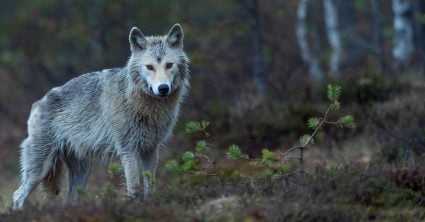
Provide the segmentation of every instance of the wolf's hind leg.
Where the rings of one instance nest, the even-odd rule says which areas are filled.
[[[70,154],[64,160],[68,168],[69,176],[69,185],[68,194],[66,200],[66,204],[71,204],[75,203],[78,199],[78,192],[86,187],[91,167],[90,161],[84,158],[80,158],[76,157],[72,154]]]
[[[22,209],[24,204],[29,196],[37,186],[45,177],[51,168],[54,161],[54,156],[51,147],[46,144],[34,142],[29,138],[24,140],[21,146],[21,167],[22,177],[20,187],[14,192],[13,196],[14,204],[13,209]]]
[[[51,169],[44,178],[41,182],[41,186],[42,190],[45,194],[45,199],[54,204],[59,200],[58,196],[60,192],[61,183],[63,178],[63,163],[60,159],[56,159],[56,161]]]

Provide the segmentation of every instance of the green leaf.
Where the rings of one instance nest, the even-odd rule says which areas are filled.
[[[311,118],[309,119],[307,124],[309,128],[315,128],[319,125],[320,121],[318,118]]]
[[[300,146],[301,146],[303,147],[308,145],[310,141],[310,138],[311,136],[307,134],[306,134],[302,136],[301,136],[299,140]]]
[[[152,171],[147,170],[149,171],[144,171],[143,173],[143,177],[146,178],[149,182],[151,185],[154,181],[153,180],[154,178],[151,172]]]
[[[289,171],[289,169],[286,165],[282,164],[282,165],[279,169],[279,174],[283,175]]]
[[[182,156],[182,160],[185,162],[192,160],[196,159],[195,158],[195,154],[194,153],[190,151],[186,151]]]
[[[119,173],[122,170],[121,165],[114,161],[113,161],[111,162],[110,162],[107,168],[108,173],[112,174],[110,175],[115,175]]]
[[[347,128],[355,128],[355,124],[353,116],[349,115],[348,115],[341,117],[341,119],[340,120],[342,125]]]
[[[195,148],[196,152],[201,153],[205,153],[207,149],[207,142],[205,140],[201,140],[197,142]]]
[[[201,131],[203,131],[211,124],[207,121],[204,120],[200,122],[196,121],[190,121],[186,123],[185,128],[185,132],[190,134],[195,133]]]
[[[272,179],[274,175],[274,174],[273,170],[269,169],[266,169],[263,173],[263,177],[267,178],[268,179]]]
[[[278,159],[275,153],[265,148],[266,149],[262,149],[261,154],[262,152],[262,162],[268,166],[270,166],[274,164]]]
[[[210,125],[210,122],[204,120],[200,122],[200,127],[203,131],[204,130]]]
[[[238,160],[244,158],[246,155],[243,154],[241,150],[238,146],[233,144],[229,147],[227,152],[226,153],[226,157],[231,160]]]
[[[242,175],[240,171],[236,170],[235,170],[231,173],[230,178],[234,180],[238,180],[242,178]]]
[[[185,126],[185,132],[191,134],[191,133],[195,133],[199,131],[200,129],[200,123],[195,121],[189,121],[191,122],[187,122]]]
[[[180,171],[180,168],[178,162],[175,160],[170,160],[166,162],[165,166],[168,170],[172,172],[176,172]]]
[[[181,167],[183,171],[194,170],[198,169],[197,168],[197,162],[195,158],[195,154],[194,153],[190,151],[186,151],[182,156],[183,163]]]
[[[105,192],[109,194],[114,194],[112,193],[116,192],[116,188],[112,182],[107,182],[103,184],[102,189]]]
[[[332,102],[336,102],[338,101],[340,96],[341,96],[342,90],[341,86],[337,85],[333,85],[329,84],[327,87],[327,95],[328,99]]]
[[[195,160],[187,160],[189,161],[185,161],[182,166],[182,168],[184,171],[195,170],[197,169],[197,164]]]

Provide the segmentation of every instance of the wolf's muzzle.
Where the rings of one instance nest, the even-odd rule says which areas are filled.
[[[162,84],[158,86],[158,88],[159,96],[163,97],[167,96],[170,90],[170,86],[169,88],[168,84]]]

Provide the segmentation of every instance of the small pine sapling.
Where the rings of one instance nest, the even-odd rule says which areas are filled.
[[[312,133],[306,134],[300,137],[297,144],[283,152],[279,150],[275,151],[271,151],[266,148],[262,149],[261,154],[261,158],[255,159],[243,153],[240,147],[234,144],[229,147],[225,154],[226,158],[230,160],[239,160],[250,161],[255,165],[265,168],[262,178],[269,179],[284,178],[299,173],[305,174],[304,167],[304,150],[310,145],[314,143],[314,139],[318,132],[328,125],[332,125],[341,128],[355,128],[354,118],[350,115],[345,115],[333,120],[329,116],[330,112],[337,112],[340,108],[340,104],[339,99],[342,93],[341,86],[331,84],[327,86],[327,96],[329,104],[322,117],[313,117],[307,120],[307,126],[312,129]],[[211,124],[207,121],[190,121],[185,126],[185,132],[191,134],[202,133],[205,139],[197,141],[195,146],[194,151],[188,151],[184,152],[180,160],[168,160],[165,165],[170,172],[180,174],[199,174],[204,175],[217,176],[216,162],[208,155],[209,145],[207,141],[211,135],[206,129]],[[289,172],[286,162],[293,159],[298,160],[300,167],[299,169]],[[238,170],[234,170],[231,174],[231,178],[236,179],[240,179],[244,175]],[[290,156],[288,155],[296,150],[299,150],[299,157]],[[201,160],[207,163],[201,166]],[[210,173],[213,166],[214,173]]]
[[[207,128],[210,124],[209,122],[204,120],[205,121],[192,121],[188,122],[185,126],[185,132],[188,134],[195,134],[200,133],[203,135],[204,139],[197,141],[195,147],[193,151],[185,151],[182,155],[179,161],[173,159],[166,162],[165,166],[171,173],[176,174],[193,174],[212,175],[216,175],[216,173],[208,173],[212,166],[215,170],[215,160],[213,159],[207,154],[210,146],[207,140],[210,136],[210,132],[207,132]],[[201,165],[201,161],[206,162],[206,166]]]
[[[239,147],[233,145],[227,150],[226,157],[231,160],[248,160],[266,168],[263,174],[264,178],[278,178],[284,176],[292,175],[295,173],[305,173],[303,166],[305,148],[314,143],[314,139],[317,133],[327,125],[333,125],[339,128],[355,128],[354,118],[350,115],[346,115],[339,118],[335,121],[331,121],[329,115],[331,111],[338,111],[340,108],[340,104],[339,99],[342,93],[342,89],[341,86],[331,84],[327,86],[327,97],[329,101],[328,107],[321,118],[315,117],[308,119],[307,126],[313,130],[311,134],[306,134],[300,137],[298,144],[288,149],[284,152],[278,150],[278,151],[273,152],[267,149],[262,149],[262,159],[257,159],[249,158],[247,155],[242,153]],[[289,159],[294,159],[299,160],[300,168],[293,172],[288,172],[287,167],[285,167],[285,162]],[[298,149],[299,151],[299,157],[294,157],[287,155]]]

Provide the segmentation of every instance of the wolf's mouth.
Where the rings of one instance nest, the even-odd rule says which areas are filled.
[[[161,100],[165,99],[171,96],[175,91],[174,89],[170,89],[172,90],[170,91],[166,94],[155,94],[152,87],[149,87],[149,95],[156,99]]]

